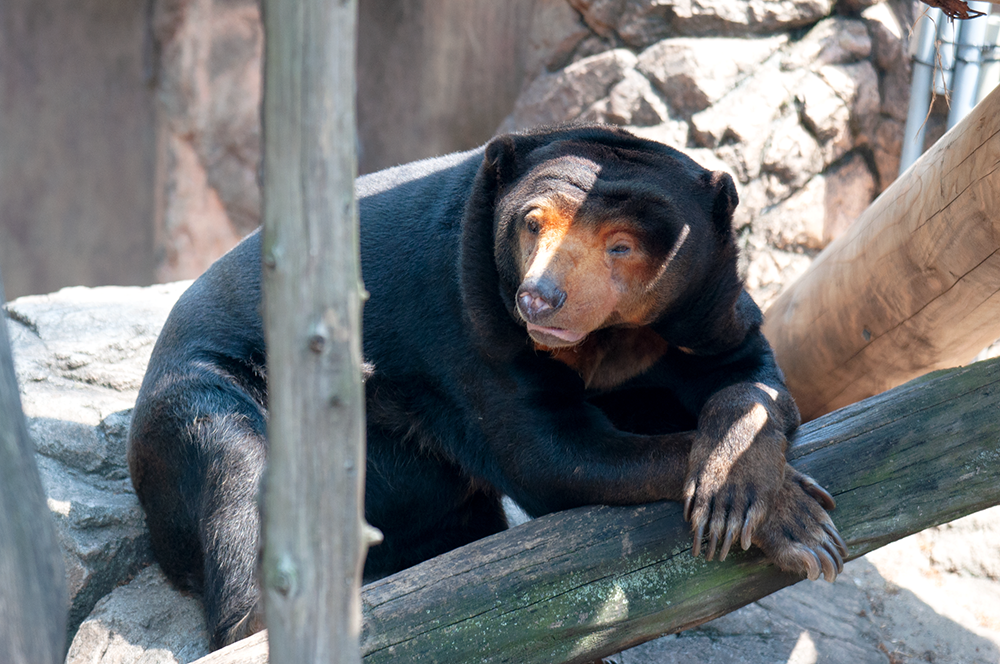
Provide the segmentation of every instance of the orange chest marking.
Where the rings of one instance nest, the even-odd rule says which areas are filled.
[[[593,389],[611,389],[646,371],[667,352],[668,345],[661,337],[647,327],[639,327],[600,331],[592,335],[575,347],[552,349],[535,343],[536,350],[547,352],[552,358],[565,364],[576,371],[582,378],[586,387]]]

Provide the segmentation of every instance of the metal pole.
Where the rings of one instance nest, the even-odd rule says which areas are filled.
[[[956,53],[956,62],[948,123],[949,128],[956,124],[971,111],[976,102],[976,92],[988,22],[985,16],[962,21],[958,33]],[[982,1],[973,1],[968,3],[969,9],[987,14],[990,10],[991,3]]]
[[[916,161],[922,153],[925,137],[925,122],[929,111],[931,87],[934,70],[933,61],[935,50],[936,22],[942,19],[943,15],[940,9],[932,8],[918,19],[918,33],[913,61],[910,100],[901,154],[900,175]]]
[[[983,58],[980,69],[980,76],[977,85],[977,91],[976,102],[982,101],[1000,82],[1000,5],[993,4],[990,14],[986,37],[986,45],[983,51]]]

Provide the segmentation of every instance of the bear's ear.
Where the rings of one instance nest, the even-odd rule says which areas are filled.
[[[720,171],[710,172],[709,182],[713,197],[712,212],[711,212],[714,225],[720,233],[727,234],[731,231],[733,214],[739,202],[739,198],[732,177],[727,173]]]
[[[486,147],[484,158],[484,166],[495,174],[497,185],[508,182],[514,178],[516,173],[517,147],[514,135],[501,135],[490,141]]]

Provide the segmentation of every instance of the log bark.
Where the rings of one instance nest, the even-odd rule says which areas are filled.
[[[774,568],[755,550],[733,554],[723,563],[691,558],[691,539],[678,503],[659,503],[624,508],[590,507],[550,515],[467,546],[365,587],[362,650],[365,662],[517,662],[522,663],[585,662],[663,635],[686,629],[736,609],[799,580]],[[819,480],[839,501],[833,516],[854,558],[904,536],[1000,503],[1000,417],[1000,359],[930,375],[803,425],[789,450],[791,464]],[[266,662],[266,643],[259,636],[234,659],[223,649],[198,663]]]
[[[263,9],[266,40],[263,109],[263,265],[269,399],[269,457],[263,514],[264,545],[261,572],[265,611],[275,662],[360,662],[360,577],[366,550],[363,536],[364,438],[365,420],[362,384],[360,327],[363,290],[360,277],[356,203],[353,190],[356,175],[354,95],[356,0],[264,1]]]
[[[966,363],[1000,336],[1000,89],[996,89],[882,193],[846,234],[830,244],[796,282],[790,285],[767,312],[764,329],[805,421],[890,388],[929,371]]]
[[[29,437],[23,414],[4,314],[0,310],[0,662],[7,664],[55,664],[62,661],[65,654],[68,598],[63,563],[52,518],[34,459],[34,446]],[[0,282],[0,303],[4,302],[3,288]]]

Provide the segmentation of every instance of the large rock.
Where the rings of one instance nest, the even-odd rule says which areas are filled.
[[[729,0],[569,0],[595,32],[605,37],[616,36],[632,48],[642,48],[668,36],[703,36],[765,34],[807,26],[830,14],[835,0],[743,0],[736,2]]]
[[[498,132],[511,131],[532,126],[559,123],[577,119],[597,101],[608,96],[614,86],[624,79],[627,72],[633,69],[637,62],[636,55],[625,49],[616,49],[580,60],[555,73],[545,74],[533,81],[519,98],[511,115],[507,117]]]
[[[23,297],[5,306],[27,424],[38,453],[36,458],[62,547],[70,595],[69,628],[72,633],[99,599],[151,561],[142,512],[132,489],[125,458],[126,437],[131,412],[152,347],[171,306],[187,284],[183,283],[147,288],[68,288],[51,295]]]
[[[686,117],[710,106],[723,97],[787,41],[787,37],[780,35],[776,37],[751,39],[719,38],[678,38],[659,41],[639,54],[638,68],[665,96],[671,107]],[[734,52],[741,55],[737,58],[733,57]]]
[[[628,69],[621,80],[610,89],[607,98],[596,101],[580,118],[584,120],[601,122],[620,125],[647,126],[660,125],[670,120],[670,112],[665,102],[653,88],[648,79],[634,69]]]
[[[187,664],[209,653],[209,639],[203,609],[199,600],[194,597],[182,595],[173,588],[156,565],[152,565],[141,572],[129,583],[116,589],[98,602],[90,616],[83,622],[71,644],[65,664]]]

